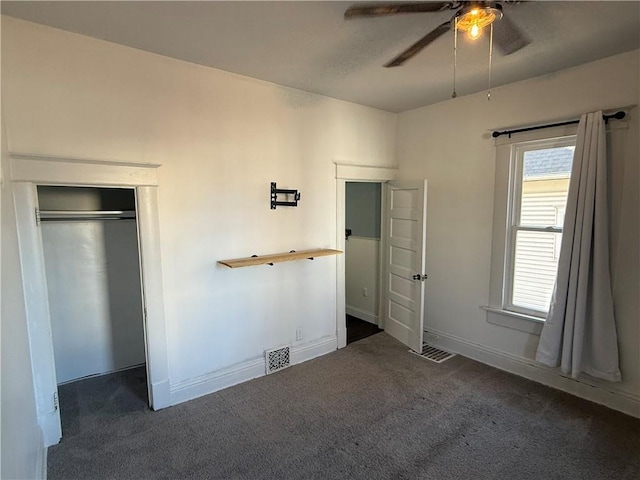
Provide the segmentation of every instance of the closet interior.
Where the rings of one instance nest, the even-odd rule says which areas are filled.
[[[38,186],[39,215],[44,254],[57,381],[59,385],[145,365],[145,339],[140,267],[134,189],[81,187]]]

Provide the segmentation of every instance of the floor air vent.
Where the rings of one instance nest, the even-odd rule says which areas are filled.
[[[274,373],[275,372],[281,370],[290,366],[290,350],[289,346],[279,348],[265,351],[266,361],[266,374]]]
[[[422,357],[437,363],[441,363],[455,356],[455,354],[453,354],[424,343],[421,354],[412,351],[412,352]]]

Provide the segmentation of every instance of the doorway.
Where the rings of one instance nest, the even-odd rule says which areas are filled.
[[[347,344],[360,340],[381,331],[379,325],[380,257],[382,186],[379,182],[346,182],[345,199],[345,300],[347,339]]]
[[[41,228],[42,223],[37,221],[38,199],[37,185],[68,186],[91,186],[109,188],[129,188],[135,190],[135,205],[137,224],[145,331],[146,369],[149,402],[152,409],[156,410],[170,406],[172,401],[169,379],[160,243],[157,170],[159,165],[10,153],[11,168],[10,172],[15,206],[27,325],[29,336],[29,350],[34,377],[38,423],[43,433],[44,444],[48,447],[57,443],[62,436],[56,375]]]
[[[339,250],[346,251],[346,187],[348,182],[377,182],[381,184],[381,200],[382,210],[380,248],[380,269],[378,313],[379,327],[415,351],[421,351],[425,306],[426,210],[426,180],[395,182],[397,172],[395,168],[349,165],[336,163],[336,194],[337,198],[336,225],[336,245]],[[345,255],[337,255],[336,333],[338,350],[347,345]]]
[[[132,397],[148,407],[144,321],[135,196],[135,190],[131,188],[112,188],[57,186],[37,186],[41,235],[46,277],[55,365],[63,434],[74,431],[73,419],[85,408],[101,408],[113,394],[123,398]],[[96,398],[88,404],[77,399],[86,397],[82,392],[95,389],[101,384],[100,398]],[[109,379],[96,379],[109,374]]]
[[[336,245],[338,250],[345,251],[346,247],[345,233],[346,229],[346,183],[351,182],[375,182],[382,185],[386,182],[395,179],[398,169],[391,167],[379,167],[345,164],[336,162]],[[337,278],[336,287],[336,333],[338,349],[344,348],[347,344],[346,307],[346,296],[345,255],[336,255]],[[384,328],[385,316],[380,314],[378,318],[379,327]],[[385,205],[385,189],[381,187],[381,205]],[[379,306],[385,300],[384,291],[379,291]],[[384,238],[381,239],[382,246],[381,250],[384,250]],[[378,312],[382,311],[378,305]]]

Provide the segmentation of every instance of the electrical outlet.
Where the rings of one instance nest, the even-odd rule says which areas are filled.
[[[362,294],[364,297],[368,297],[368,290],[365,286],[362,290]]]
[[[296,340],[299,341],[304,339],[302,328],[298,328],[297,330],[296,328]]]

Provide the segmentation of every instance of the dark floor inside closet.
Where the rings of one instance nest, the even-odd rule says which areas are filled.
[[[106,421],[118,421],[123,413],[144,410],[150,410],[148,398],[146,366],[140,366],[108,374],[91,377],[65,384],[58,387],[62,428],[63,432],[63,443],[71,438],[100,427]]]
[[[360,340],[383,331],[376,325],[349,315],[346,315],[347,335],[347,344]]]

